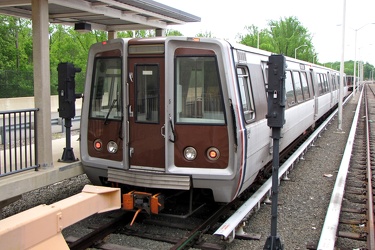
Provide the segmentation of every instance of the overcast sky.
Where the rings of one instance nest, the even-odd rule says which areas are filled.
[[[193,36],[199,33],[211,32],[217,38],[235,39],[238,34],[245,34],[244,26],[255,25],[261,29],[268,28],[267,24],[269,20],[273,20],[278,21],[282,18],[295,16],[310,33],[313,37],[313,44],[318,54],[319,61],[322,63],[341,60],[342,30],[342,26],[337,26],[343,23],[343,8],[344,0],[313,0],[309,1],[293,0],[259,0],[255,1],[251,0],[231,0],[227,1],[211,0],[156,0],[156,1],[196,16],[201,18],[201,23],[192,23],[181,26],[170,26],[169,29],[175,29],[180,31],[186,36]],[[375,0],[346,0],[346,17],[345,60],[354,60],[355,44],[355,30],[357,30],[357,61],[362,60],[375,66],[375,24],[370,24],[375,22]]]

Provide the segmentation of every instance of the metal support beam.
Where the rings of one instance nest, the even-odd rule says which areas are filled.
[[[93,214],[117,209],[121,208],[121,192],[119,188],[112,188],[86,185],[81,193],[55,203],[50,205],[41,205],[7,218],[0,220],[0,245],[4,249],[69,249],[61,232],[65,228]]]

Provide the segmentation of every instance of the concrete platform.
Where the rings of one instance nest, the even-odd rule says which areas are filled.
[[[52,144],[53,148],[53,160],[54,166],[49,168],[41,168],[37,171],[31,170],[7,176],[0,178],[0,209],[5,206],[14,201],[23,194],[30,191],[73,177],[83,174],[82,166],[80,161],[73,162],[71,163],[59,162],[62,156],[64,148],[66,145],[66,140],[65,137],[60,139],[55,139]],[[76,135],[71,137],[71,145],[75,158],[80,159],[78,135]]]

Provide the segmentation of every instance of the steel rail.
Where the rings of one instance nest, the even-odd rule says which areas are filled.
[[[373,196],[372,173],[371,158],[370,137],[371,137],[370,130],[370,121],[369,116],[370,114],[368,108],[368,99],[367,97],[365,102],[366,120],[366,138],[367,160],[367,207],[368,205],[367,212],[368,219],[367,224],[367,229],[368,233],[367,238],[367,245],[368,249],[375,249],[375,240],[374,219],[373,200]],[[372,91],[371,87],[370,89],[374,95],[375,97],[375,93]]]
[[[211,216],[205,221],[194,229],[186,236],[179,240],[174,246],[169,249],[172,250],[180,250],[185,249],[190,246],[194,246],[196,242],[200,239],[201,235],[202,235],[206,232],[219,220],[221,216],[229,211],[232,206],[236,201],[237,200],[233,200],[233,201],[220,208]]]
[[[354,141],[357,125],[363,92],[363,89],[360,95],[350,131],[345,149],[339,169],[335,184],[327,211],[317,249],[320,250],[330,250],[334,249],[337,233],[337,228],[339,223],[339,219],[343,197],[346,180],[347,175]]]
[[[243,205],[217,229],[214,233],[214,235],[217,235],[224,239],[228,239],[228,235],[230,241],[234,239],[236,234],[236,229],[256,206],[260,208],[260,202],[262,201],[266,194],[270,192],[272,185],[272,178],[269,178]],[[337,113],[339,109],[336,109],[308,138],[284,163],[279,169],[279,179],[291,168],[293,167],[295,163],[299,161],[300,157],[304,155],[307,149],[314,143],[316,139],[328,125]],[[345,104],[351,99],[352,95],[350,95],[343,104]]]

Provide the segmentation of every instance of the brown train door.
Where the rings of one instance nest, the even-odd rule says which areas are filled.
[[[165,89],[164,86],[164,57],[152,58],[136,57],[138,58],[129,58],[128,80],[129,86],[129,106],[128,110],[129,128],[129,154],[130,168],[140,167],[165,168],[165,155],[164,124],[165,117],[164,110]]]

